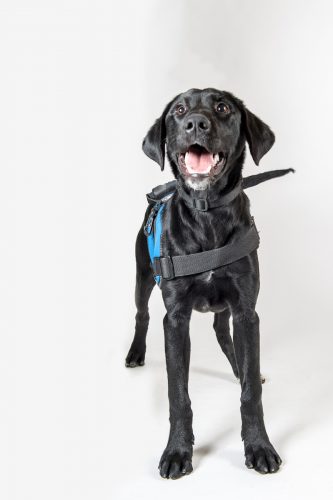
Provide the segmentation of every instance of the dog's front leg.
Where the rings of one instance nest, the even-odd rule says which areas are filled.
[[[191,310],[180,309],[178,305],[167,312],[164,321],[165,344],[166,360],[168,379],[168,390],[170,414],[170,433],[167,446],[162,455],[159,466],[161,477],[168,478],[176,479],[192,471],[192,458],[194,438],[192,428],[192,416],[191,403],[188,392],[188,382],[190,351],[189,323],[191,314]]]
[[[246,462],[247,467],[252,468],[262,473],[273,472],[277,471],[281,463],[281,459],[270,442],[265,429],[261,396],[262,390],[259,361],[259,319],[257,313],[253,310],[242,310],[234,311],[233,316],[234,338],[234,345],[241,384],[241,406],[242,428],[242,437],[244,443]]]

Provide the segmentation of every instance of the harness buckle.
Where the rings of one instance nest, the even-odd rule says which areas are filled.
[[[201,211],[207,211],[209,207],[208,208],[208,203],[207,199],[199,198],[193,198],[193,207],[198,210]]]
[[[174,278],[175,276],[173,264],[172,259],[170,256],[165,256],[167,257],[162,257],[154,258],[154,266],[153,264],[154,271],[156,275],[161,275],[163,279],[170,280]]]

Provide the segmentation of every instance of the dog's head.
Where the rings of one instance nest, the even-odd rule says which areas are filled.
[[[232,170],[233,166],[243,159],[246,140],[254,162],[258,165],[260,160],[271,148],[275,139],[273,133],[267,125],[245,107],[241,101],[230,93],[209,88],[204,90],[192,89],[179,95],[170,102],[148,132],[143,142],[143,150],[147,156],[158,163],[163,171],[166,151],[173,172],[176,178],[181,177],[187,185],[195,189],[207,189],[223,176]]]

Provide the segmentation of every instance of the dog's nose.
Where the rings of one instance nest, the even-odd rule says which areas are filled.
[[[200,114],[191,114],[187,119],[185,123],[185,131],[188,133],[197,132],[207,132],[210,130],[211,126],[210,122],[204,115]]]

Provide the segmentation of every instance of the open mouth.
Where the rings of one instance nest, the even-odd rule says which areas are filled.
[[[190,146],[188,150],[184,153],[179,154],[178,159],[180,167],[184,174],[196,177],[197,176],[201,176],[205,177],[213,175],[221,171],[225,164],[228,156],[222,152],[213,154],[203,147],[197,144],[195,144]]]

